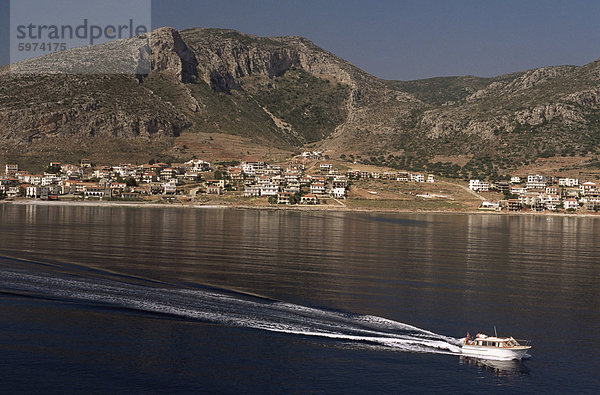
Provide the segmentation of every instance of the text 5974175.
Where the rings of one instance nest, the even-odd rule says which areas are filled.
[[[23,52],[34,52],[38,51],[47,52],[55,52],[64,50],[68,49],[66,43],[62,42],[63,43],[57,42],[19,42],[17,47],[18,51]]]

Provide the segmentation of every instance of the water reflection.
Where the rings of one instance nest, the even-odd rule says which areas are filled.
[[[529,374],[530,370],[522,360],[509,360],[507,361],[491,360],[482,359],[465,356],[459,356],[459,364],[464,365],[475,366],[481,369],[494,374],[499,377],[515,377]]]

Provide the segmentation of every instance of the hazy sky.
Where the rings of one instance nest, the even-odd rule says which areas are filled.
[[[170,26],[180,29],[192,27],[221,27],[264,36],[301,35],[370,73],[381,78],[406,80],[448,75],[467,75],[490,76],[543,66],[565,64],[581,65],[600,58],[600,0],[409,0],[385,1],[329,0],[311,1],[232,0],[210,1],[178,0],[154,0],[152,10],[152,27]],[[8,47],[9,0],[0,0],[0,64],[9,63]]]

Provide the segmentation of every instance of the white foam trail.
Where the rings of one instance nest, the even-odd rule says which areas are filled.
[[[208,322],[225,325],[259,329],[274,332],[339,340],[360,344],[365,347],[383,347],[388,350],[452,354],[460,354],[461,350],[457,339],[441,335],[410,325],[376,316],[345,313],[240,295],[233,295],[216,291],[174,288],[158,288],[150,286],[135,285],[102,278],[90,278],[53,273],[12,271],[0,268],[0,287],[5,290],[43,297],[63,299],[67,301],[82,302],[118,307],[152,313],[164,314],[180,318]]]

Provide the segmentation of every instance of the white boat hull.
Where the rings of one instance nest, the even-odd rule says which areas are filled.
[[[489,347],[479,346],[463,345],[461,349],[461,353],[468,356],[486,359],[501,360],[505,360],[522,359],[526,353],[531,347],[527,346],[522,346],[510,348],[505,348]]]

